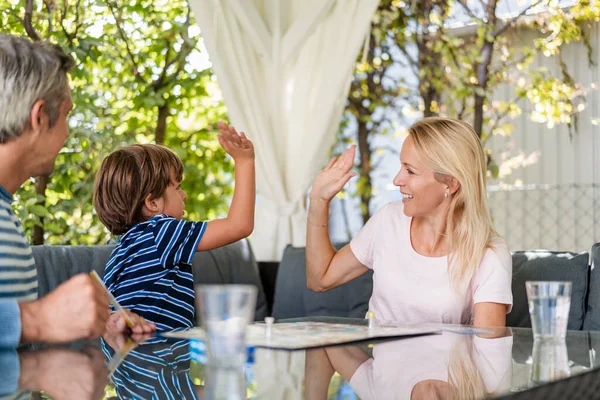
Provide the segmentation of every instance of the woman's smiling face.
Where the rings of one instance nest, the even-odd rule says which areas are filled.
[[[422,163],[410,134],[405,140],[403,144],[400,156],[401,166],[400,170],[393,180],[394,185],[398,187],[403,196],[404,212],[407,216],[416,217],[436,215],[446,200],[445,193],[448,189],[447,185],[437,180],[434,171],[428,168]]]

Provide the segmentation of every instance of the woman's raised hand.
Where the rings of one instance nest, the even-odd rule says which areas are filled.
[[[322,201],[329,202],[344,186],[351,178],[358,174],[350,171],[354,164],[356,145],[353,145],[347,149],[338,157],[333,157],[329,162],[325,169],[318,174],[314,180],[310,194],[311,201]]]

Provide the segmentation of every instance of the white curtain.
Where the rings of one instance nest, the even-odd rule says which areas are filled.
[[[334,139],[344,107],[353,73],[356,58],[369,29],[371,18],[380,0],[190,0],[195,18],[201,29],[233,126],[246,132],[255,145],[256,154],[258,198],[254,232],[251,238],[256,258],[260,261],[279,261],[285,245],[305,246],[306,216],[305,194],[318,170],[323,166]]]

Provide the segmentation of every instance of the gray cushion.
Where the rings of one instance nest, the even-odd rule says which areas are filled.
[[[109,259],[114,246],[108,245],[104,246],[33,246],[32,249],[38,274],[39,296],[41,297],[53,290],[59,285],[79,273],[89,273],[93,268],[103,278],[105,265]]]
[[[266,299],[258,271],[258,267],[248,241],[244,239],[218,249],[204,252],[197,252],[193,260],[193,268],[194,280],[196,284],[231,284],[235,283],[252,284],[258,287],[257,303],[255,314],[255,320],[263,320],[267,313]],[[55,289],[59,285],[78,273],[89,273],[93,268],[103,278],[105,265],[109,259],[114,246],[33,246],[32,249],[38,274],[39,292],[40,297]]]
[[[281,262],[278,267],[274,295],[272,314],[276,319],[285,318],[289,318],[302,317],[306,316],[303,297],[306,287],[306,265],[304,253],[304,248],[296,248],[289,245],[285,248]]]
[[[569,315],[568,330],[578,330],[582,329],[585,313],[585,305],[588,283],[588,267],[589,253],[554,252],[537,250],[534,251],[513,252],[513,280],[512,284],[513,302],[512,312],[507,317],[507,326],[520,327],[531,327],[525,284],[526,281],[572,281],[571,305]]]
[[[331,316],[363,318],[368,310],[368,302],[372,292],[372,270],[367,273],[348,283],[326,292],[316,293],[306,287],[306,255],[304,247],[298,248],[287,245],[278,269],[275,290],[273,309],[273,316],[278,319],[311,316]],[[341,248],[344,244],[338,244],[336,248]]]
[[[591,253],[591,266],[589,282],[589,292],[586,313],[583,326],[584,330],[600,331],[600,243],[597,243],[592,246]]]

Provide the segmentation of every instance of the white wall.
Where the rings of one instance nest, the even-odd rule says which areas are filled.
[[[540,151],[537,163],[514,171],[505,181],[523,185],[515,190],[502,190],[490,183],[490,207],[497,229],[505,238],[513,250],[537,248],[582,251],[588,250],[594,242],[600,241],[600,190],[596,187],[600,182],[600,127],[591,122],[600,115],[598,91],[593,87],[600,83],[598,65],[600,61],[599,47],[600,31],[597,23],[590,34],[593,48],[594,66],[588,65],[586,48],[580,43],[565,45],[563,58],[571,75],[587,93],[587,108],[579,114],[579,131],[570,138],[567,126],[563,125],[549,129],[546,125],[530,121],[529,116],[532,106],[527,100],[519,102],[524,112],[512,122],[516,125],[514,133],[509,137],[496,136],[487,143],[496,156],[513,147],[513,154],[523,151],[527,154]],[[548,67],[556,77],[561,77],[556,60],[547,58],[540,54],[533,63],[532,68]],[[514,89],[505,87],[498,91],[497,98],[509,100],[514,97]],[[523,42],[528,43],[534,38],[534,32],[525,30],[519,33]]]

